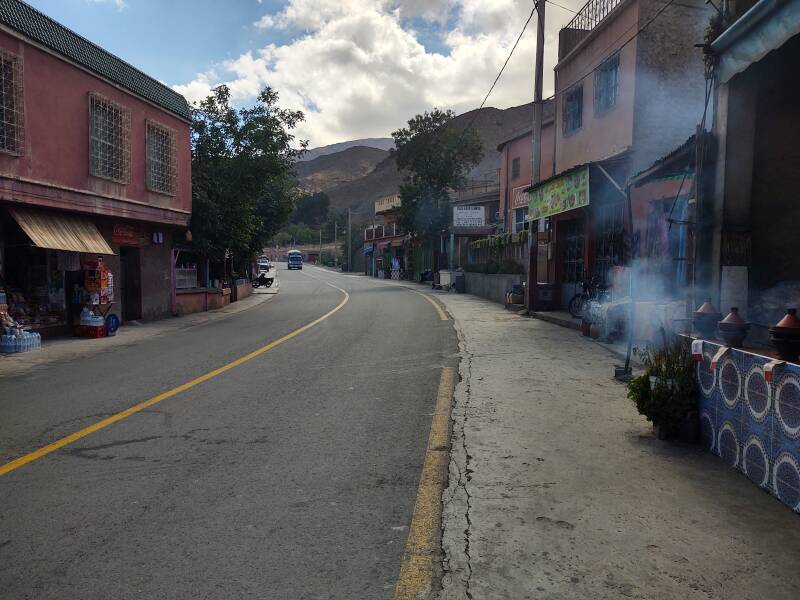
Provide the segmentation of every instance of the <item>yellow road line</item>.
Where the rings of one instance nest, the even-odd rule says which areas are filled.
[[[333,309],[319,318],[260,348],[244,356],[181,385],[135,405],[71,434],[43,447],[0,466],[0,476],[5,475],[27,464],[126,418],[231,370],[258,357],[272,349],[290,340],[320,323],[339,311],[349,300],[350,296],[346,291],[327,282],[321,282],[336,289],[344,294],[344,299]]]
[[[435,411],[432,421],[427,448],[402,564],[395,592],[395,600],[416,600],[422,593],[426,598],[432,583],[434,562],[437,558],[439,545],[439,534],[441,525],[442,495],[446,481],[448,465],[448,440],[451,405],[455,382],[455,368],[443,368],[441,374]]]
[[[423,297],[433,306],[437,313],[440,320],[445,321],[449,320],[447,313],[442,309],[438,302],[434,300],[431,296],[402,284],[388,284],[365,277],[364,280],[386,287],[400,287]],[[361,278],[361,276],[346,275],[329,271],[315,267],[324,272],[345,277],[356,277]]]
[[[449,318],[445,311],[442,309],[438,302],[428,295],[413,289],[406,286],[400,286],[421,296],[425,298],[436,310],[440,320],[445,321],[449,320]]]

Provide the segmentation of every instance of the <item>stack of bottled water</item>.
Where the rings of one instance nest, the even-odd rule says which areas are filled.
[[[20,353],[36,351],[41,349],[41,337],[39,333],[17,330],[7,329],[5,334],[0,335],[0,353]]]

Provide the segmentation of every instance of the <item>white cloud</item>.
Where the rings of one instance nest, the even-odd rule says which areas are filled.
[[[116,6],[120,10],[124,9],[127,5],[126,0],[85,0],[88,2],[94,4],[112,4]]]
[[[460,112],[477,107],[503,63],[531,9],[531,0],[324,0],[290,0],[281,11],[264,16],[256,25],[263,29],[282,29],[294,36],[291,42],[252,50],[216,66],[214,70],[199,74],[192,82],[174,87],[192,101],[203,98],[214,84],[228,83],[235,101],[244,103],[252,99],[261,87],[269,84],[279,92],[283,106],[305,110],[306,120],[298,133],[314,146],[363,137],[383,137],[406,122],[414,114],[435,107],[452,108]],[[487,105],[505,107],[529,102],[532,96],[535,25],[533,21]],[[438,52],[426,49],[407,19],[422,19],[441,31],[441,47]],[[551,73],[555,59],[557,30],[570,18],[570,14],[548,14],[546,72]],[[546,80],[545,94],[553,85]],[[449,30],[441,26],[450,22]]]

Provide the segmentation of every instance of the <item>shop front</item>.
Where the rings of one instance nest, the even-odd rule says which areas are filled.
[[[531,224],[531,239],[536,246],[531,253],[529,284],[537,289],[537,305],[565,310],[574,295],[582,292],[584,282],[594,281],[600,287],[619,287],[620,274],[626,259],[625,209],[626,205],[624,194],[614,183],[624,180],[624,165],[592,163],[576,167],[547,180],[529,189],[527,216]],[[618,288],[617,293],[626,293]]]
[[[171,230],[140,223],[59,211],[5,204],[0,206],[0,289],[6,297],[8,314],[23,329],[39,332],[44,338],[80,332],[82,317],[86,322],[87,312],[105,324],[109,317],[115,325],[134,320],[157,318],[171,313],[171,280],[174,276],[170,256],[173,237]]]
[[[113,251],[94,223],[86,218],[61,213],[20,208],[1,208],[0,214],[0,289],[6,297],[9,316],[22,328],[39,333],[44,338],[67,334],[80,325],[81,315],[87,306],[106,315],[113,306],[115,285],[114,273],[106,267],[105,260],[113,256]]]

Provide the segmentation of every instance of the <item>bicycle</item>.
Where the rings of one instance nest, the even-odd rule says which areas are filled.
[[[584,316],[590,302],[604,302],[609,300],[609,292],[608,287],[603,284],[600,276],[595,274],[588,282],[584,281],[580,284],[582,289],[581,293],[576,293],[570,300],[568,304],[568,311],[573,318],[580,318]]]

